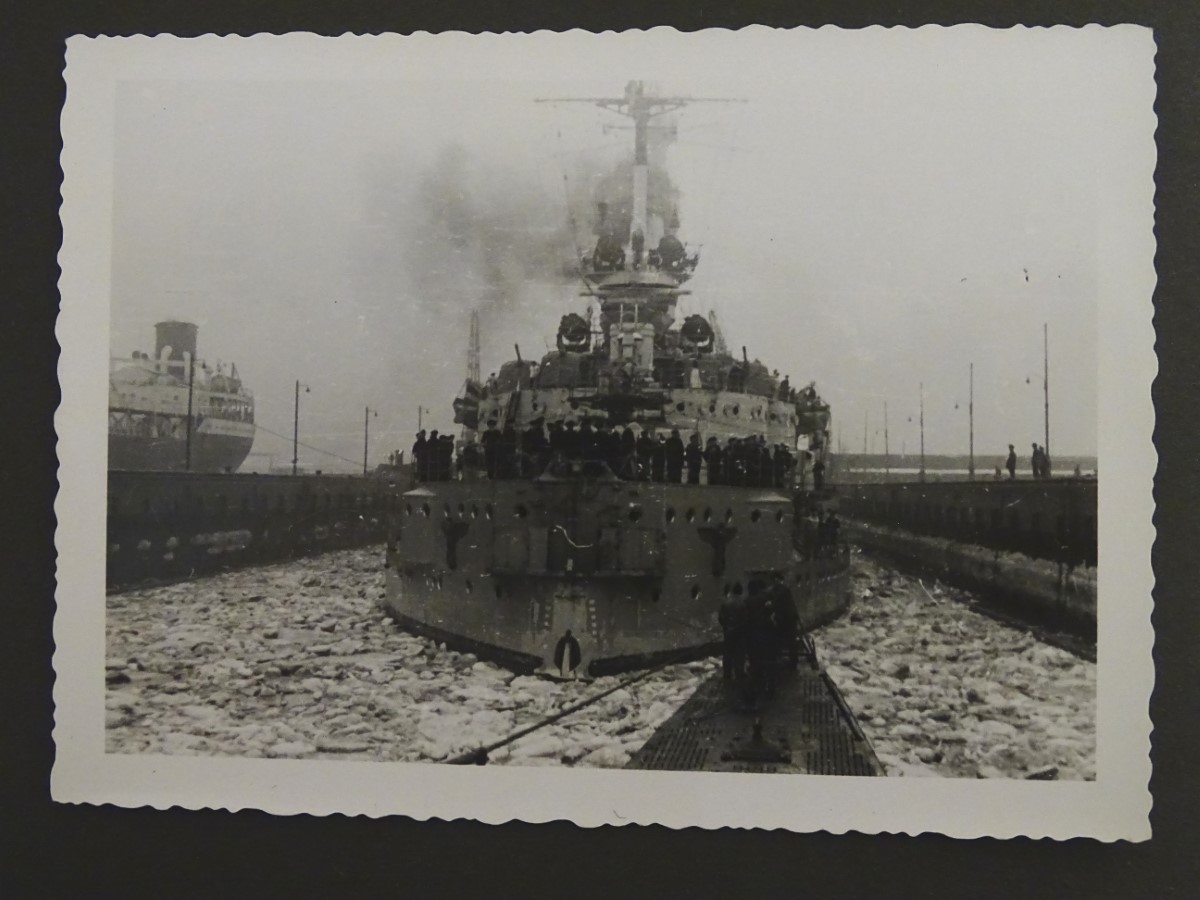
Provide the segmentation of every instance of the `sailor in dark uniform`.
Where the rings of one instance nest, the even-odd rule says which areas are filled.
[[[669,483],[676,484],[681,483],[684,462],[685,448],[678,429],[673,429],[670,436],[666,441],[665,447],[666,461],[666,479]]]
[[[699,484],[700,472],[703,459],[703,453],[700,443],[700,437],[699,433],[693,433],[684,452],[687,469],[687,484]]]
[[[723,483],[722,478],[722,450],[715,436],[710,436],[704,451],[704,455],[707,472],[707,485],[718,485]]]
[[[651,477],[654,482],[659,483],[663,482],[665,478],[666,458],[666,450],[665,439],[662,434],[658,434],[656,439],[653,443],[651,449]]]
[[[647,430],[643,430],[636,441],[637,471],[637,480],[644,481],[649,480],[651,457],[653,453],[654,444]]]
[[[741,595],[731,593],[720,606],[718,613],[718,620],[723,632],[723,653],[722,664],[723,678],[726,682],[735,683],[740,682],[745,674],[746,654],[746,605]]]
[[[487,428],[481,437],[481,441],[488,478],[493,479],[497,478],[499,474],[500,447],[501,435],[496,426],[496,420],[489,420]]]
[[[420,430],[417,434],[411,452],[416,478],[421,481],[428,480],[425,459],[426,455],[425,450],[427,442],[426,437],[426,431]]]
[[[776,571],[773,575],[772,583],[768,590],[767,602],[770,608],[770,614],[775,626],[778,645],[781,655],[786,657],[791,668],[795,669],[798,665],[799,653],[799,646],[798,642],[800,622],[792,594],[782,573]]]
[[[778,641],[771,608],[768,604],[765,586],[760,580],[751,581],[749,593],[746,603],[746,646],[749,671],[747,701],[754,706],[759,698],[773,696],[775,689],[775,659],[777,655]]]

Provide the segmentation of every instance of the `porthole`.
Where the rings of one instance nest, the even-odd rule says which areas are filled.
[[[709,410],[710,414],[715,414],[716,410],[716,405],[715,401],[711,401],[709,405]]]
[[[632,506],[628,512],[628,517],[631,522],[635,522],[639,521],[642,515],[642,508],[639,506]]]
[[[445,504],[443,508],[443,514],[445,518],[451,518],[452,514],[451,508],[449,504]]]
[[[470,579],[466,579],[465,584],[465,588],[468,594],[473,592],[473,584]]]
[[[698,585],[694,585],[691,589],[690,593],[693,600],[696,600],[700,597],[701,591],[700,587]]]
[[[736,403],[733,407],[733,414],[737,417],[740,413],[740,405]]]
[[[429,517],[431,513],[431,509],[429,503],[424,503],[422,506],[422,512],[425,517]]]
[[[711,508],[706,508],[704,512],[703,517],[705,522],[711,522],[713,513]]]
[[[750,517],[750,522],[756,523],[760,520],[761,516],[761,512],[756,509],[751,512]]]
[[[673,508],[667,508],[665,512],[665,521],[668,523],[672,523],[675,518],[675,512]]]
[[[733,513],[732,509],[727,508],[724,519],[726,523],[733,521]]]
[[[732,589],[732,593],[736,596],[742,596],[743,592],[743,588],[740,582],[735,584]]]
[[[778,420],[778,415],[774,412],[770,412],[768,416],[770,421],[774,422]]]
[[[477,506],[473,505],[471,509],[471,518],[474,519],[478,518],[479,511]]]
[[[782,523],[784,518],[784,513],[781,509],[775,513],[775,519],[776,523]]]
[[[676,403],[676,410],[681,413],[685,411],[687,405],[683,402]]]
[[[458,512],[459,516],[465,515],[465,505],[461,503],[458,506]]]
[[[413,511],[411,504],[405,503],[405,516],[411,516]]]
[[[487,519],[492,519],[494,514],[494,509],[492,504],[488,503],[485,507],[485,515]]]
[[[503,595],[503,590],[501,586],[497,584],[494,588],[495,595],[498,600],[502,599]]]
[[[523,504],[518,504],[515,508],[515,515],[519,518],[523,519],[527,517],[528,513],[527,507]]]
[[[694,522],[696,515],[694,508],[689,508],[686,514],[686,518],[689,523]]]

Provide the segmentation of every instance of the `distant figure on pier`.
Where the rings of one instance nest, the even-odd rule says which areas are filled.
[[[1009,451],[1006,463],[1006,467],[1008,471],[1010,480],[1015,480],[1017,464],[1017,454],[1016,456],[1014,445],[1008,444]]]
[[[822,491],[824,484],[825,464],[822,457],[817,457],[812,467],[813,483],[815,491]]]
[[[1041,461],[1042,479],[1051,479],[1051,463],[1049,455],[1044,446],[1039,446]]]
[[[1032,445],[1031,462],[1032,477],[1036,480],[1041,479],[1043,470],[1042,451],[1038,444],[1035,441]]]

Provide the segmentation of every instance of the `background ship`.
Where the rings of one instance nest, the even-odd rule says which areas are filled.
[[[676,235],[676,216],[652,215],[647,135],[653,118],[695,102],[692,98],[651,96],[641,82],[630,82],[623,97],[585,100],[633,119],[634,147],[628,217],[618,204],[597,203],[595,249],[580,260],[589,310],[562,316],[554,350],[535,362],[517,357],[484,383],[469,380],[454,409],[468,441],[454,460],[454,441],[420,435],[413,454],[420,485],[406,493],[389,538],[387,607],[400,623],[414,630],[505,659],[511,665],[565,677],[638,667],[668,656],[710,652],[722,642],[717,613],[725,599],[763,589],[778,577],[788,585],[802,620],[810,626],[840,613],[848,600],[848,553],[821,515],[832,499],[812,480],[824,467],[829,448],[829,409],[811,385],[799,391],[748,354],[730,355],[712,321],[695,314],[675,324],[676,303],[699,260]]]
[[[235,366],[211,368],[196,357],[198,326],[189,322],[169,321],[157,323],[154,356],[136,350],[130,358],[113,358],[110,363],[108,464],[109,470],[235,472],[249,454],[255,435],[253,397],[242,383]]]

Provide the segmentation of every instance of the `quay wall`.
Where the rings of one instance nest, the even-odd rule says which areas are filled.
[[[944,538],[928,536],[851,520],[842,525],[846,538],[871,553],[885,557],[902,568],[916,571],[979,594],[985,601],[1020,618],[1050,625],[1095,640],[1097,597],[1096,568],[1030,557]]]
[[[1067,564],[1096,566],[1097,558],[1097,481],[1092,478],[1058,478],[1046,480],[957,481],[837,484],[840,513],[861,523],[1005,551]]]
[[[106,585],[111,590],[151,580],[168,580],[386,541],[387,514],[397,506],[399,494],[412,480],[407,468],[368,476],[302,475],[298,476],[109,471],[108,482]]]

